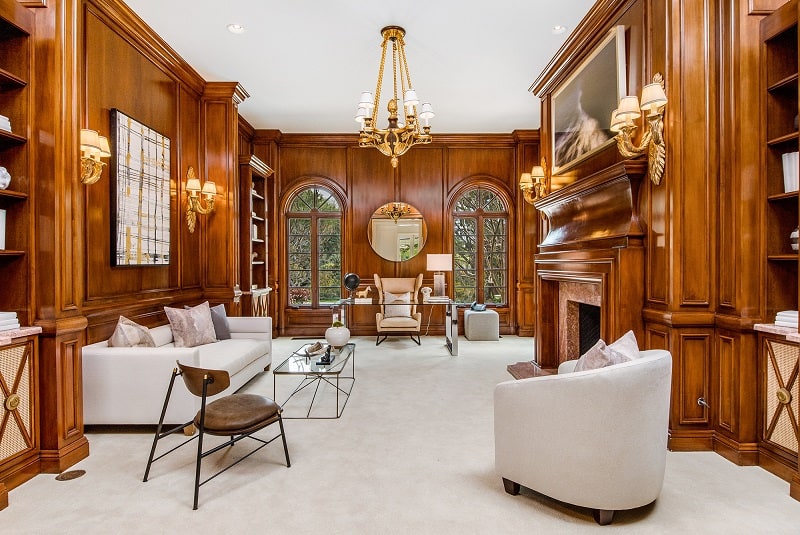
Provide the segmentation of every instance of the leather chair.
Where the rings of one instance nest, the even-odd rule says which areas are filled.
[[[400,334],[409,335],[416,344],[420,345],[420,334],[422,314],[416,310],[419,297],[419,291],[422,285],[423,276],[421,272],[416,278],[382,278],[378,275],[374,274],[375,285],[378,292],[380,306],[380,311],[376,313],[376,320],[377,334],[376,345],[380,345],[388,336]],[[403,298],[396,300],[387,299],[387,292],[393,296],[403,296]]]
[[[223,370],[214,370],[191,367],[178,362],[172,374],[160,419],[157,427],[143,480],[147,481],[152,463],[160,459],[193,440],[198,439],[193,510],[198,508],[199,487],[280,437],[282,439],[287,467],[291,467],[281,415],[283,409],[271,399],[264,396],[245,393],[234,393],[207,403],[207,398],[224,391],[230,384],[229,373]],[[182,376],[188,390],[193,394],[201,398],[201,407],[193,420],[162,432],[165,416],[175,380],[178,375]],[[202,459],[226,447],[230,447],[244,438],[250,438],[261,444],[250,452],[200,482]],[[195,435],[157,457],[155,455],[158,441],[172,434],[192,429],[193,425],[197,431]],[[269,440],[264,440],[252,434],[276,422],[280,425],[280,433]],[[227,441],[203,452],[203,439],[206,434],[229,437]]]
[[[557,374],[501,383],[496,386],[494,394],[495,470],[503,479],[506,492],[517,495],[521,485],[560,501],[592,509],[596,521],[601,525],[610,524],[615,511],[635,508],[649,504],[658,497],[663,483],[666,460],[672,360],[670,352],[662,350],[641,351],[638,359],[602,368],[570,373],[575,366],[575,360],[562,363]]]

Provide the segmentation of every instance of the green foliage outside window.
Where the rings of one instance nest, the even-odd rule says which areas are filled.
[[[321,187],[310,187],[297,193],[289,204],[289,209],[287,214],[288,250],[289,304],[295,306],[309,306],[314,307],[334,303],[341,298],[341,243],[342,217],[340,204],[331,191]]]
[[[493,192],[479,187],[463,193],[455,203],[454,216],[454,301],[465,303],[476,301],[498,305],[507,304],[508,248],[508,213],[502,200]]]

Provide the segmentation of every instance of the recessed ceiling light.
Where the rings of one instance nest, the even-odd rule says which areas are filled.
[[[243,26],[239,24],[232,23],[227,25],[227,29],[232,33],[237,34],[242,34],[246,31],[244,26]]]
[[[555,35],[562,34],[567,30],[566,26],[562,25],[556,25],[554,26],[553,26],[551,32]]]

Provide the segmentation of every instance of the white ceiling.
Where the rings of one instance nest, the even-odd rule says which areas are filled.
[[[374,92],[380,55],[381,28],[391,24],[406,28],[406,52],[413,85],[422,100],[432,102],[436,116],[431,122],[433,133],[504,133],[540,127],[540,104],[528,89],[595,0],[409,0],[390,2],[379,0],[302,0],[278,2],[263,0],[127,0],[127,4],[208,81],[239,81],[251,96],[238,109],[254,127],[298,133],[357,133],[358,125],[353,119],[361,90]],[[236,36],[225,28],[230,22],[244,25],[246,33]],[[556,24],[567,26],[567,32],[555,36],[551,30]],[[384,126],[386,97],[381,102],[380,126]],[[384,78],[391,77],[389,64]]]

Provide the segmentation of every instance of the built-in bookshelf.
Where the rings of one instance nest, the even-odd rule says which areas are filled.
[[[761,26],[765,120],[765,155],[766,239],[766,320],[773,321],[777,312],[785,310],[797,310],[798,298],[798,251],[792,249],[790,236],[798,224],[798,193],[796,187],[788,186],[784,175],[786,154],[798,152],[798,59],[797,2],[793,0],[763,19]]]
[[[239,161],[241,210],[241,285],[243,293],[242,306],[243,314],[250,315],[263,314],[266,309],[264,301],[268,295],[268,226],[267,222],[269,207],[267,200],[267,181],[274,171],[256,156],[241,156]]]

